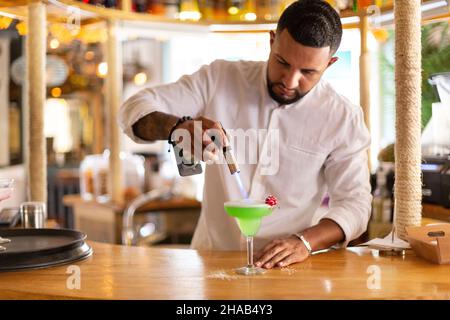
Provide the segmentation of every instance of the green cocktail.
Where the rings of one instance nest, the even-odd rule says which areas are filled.
[[[247,239],[247,266],[237,269],[236,272],[240,274],[249,275],[259,274],[265,272],[264,269],[255,267],[253,263],[253,236],[255,236],[260,227],[262,218],[272,213],[272,206],[270,206],[263,201],[257,200],[241,200],[239,201],[232,201],[224,203],[224,208],[228,215],[236,218],[240,229]]]
[[[258,232],[261,222],[262,217],[270,214],[272,210],[270,206],[261,201],[252,201],[250,200],[246,201],[236,201],[226,202],[224,205],[226,212],[231,216],[235,217],[238,223],[240,229],[242,233],[246,236],[254,236]]]

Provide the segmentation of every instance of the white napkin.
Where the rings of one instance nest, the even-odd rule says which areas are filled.
[[[392,241],[392,235],[393,231],[392,231],[384,238],[376,238],[369,241],[365,243],[361,244],[361,246],[371,246],[384,248],[389,249],[407,249],[411,248],[408,242],[405,241],[399,238],[395,235],[394,236],[394,241]]]

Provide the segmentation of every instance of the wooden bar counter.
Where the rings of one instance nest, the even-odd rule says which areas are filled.
[[[245,265],[245,252],[198,251],[185,249],[169,249],[150,247],[129,247],[93,242],[89,242],[95,251],[92,257],[73,263],[80,268],[80,289],[68,289],[67,284],[71,275],[69,265],[45,269],[16,272],[0,273],[0,299],[257,299],[450,299],[450,265],[435,265],[418,258],[410,250],[405,257],[379,257],[371,250],[364,248],[351,248],[336,250],[315,255],[306,261],[286,268],[269,270],[263,275],[248,277],[236,275],[232,268]],[[378,287],[373,277],[378,275],[380,280]]]

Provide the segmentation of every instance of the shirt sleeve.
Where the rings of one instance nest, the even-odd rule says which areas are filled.
[[[343,137],[340,144],[330,154],[325,163],[325,178],[327,183],[330,200],[328,210],[323,218],[331,219],[337,223],[342,229],[345,234],[345,241],[339,245],[346,247],[350,241],[358,237],[366,231],[371,212],[371,204],[372,200],[367,151],[370,145],[370,134],[364,122],[362,110],[359,107],[358,111],[344,127]]]
[[[164,85],[143,89],[125,101],[120,110],[118,119],[119,125],[125,134],[129,136],[134,141],[140,143],[148,143],[152,141],[143,140],[134,135],[132,127],[139,119],[153,112],[158,111],[180,117],[183,116],[190,116],[194,118],[203,115],[206,107],[215,89],[215,77],[218,73],[219,61],[215,61],[209,65],[205,65],[196,72],[191,75],[184,75],[176,82]]]

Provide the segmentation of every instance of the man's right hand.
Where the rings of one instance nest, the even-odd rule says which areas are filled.
[[[183,143],[179,146],[183,149],[183,155],[189,159],[189,153],[195,154],[196,159],[200,159],[204,161],[216,160],[219,152],[225,146],[229,146],[229,141],[220,123],[216,121],[203,117],[199,117],[193,120],[188,120],[178,125],[173,132],[171,139],[176,143]],[[138,120],[133,126],[133,133],[138,137],[147,141],[166,140],[172,128],[177,122],[179,118],[175,116],[161,112],[155,111]],[[181,141],[183,136],[187,136],[184,142]]]
[[[220,122],[209,119],[201,116],[195,119],[185,121],[177,126],[174,131],[171,138],[177,143],[181,143],[181,147],[183,151],[190,150],[190,153],[195,155],[195,159],[200,159],[207,162],[216,161],[223,147],[229,145],[229,140],[220,123]]]

